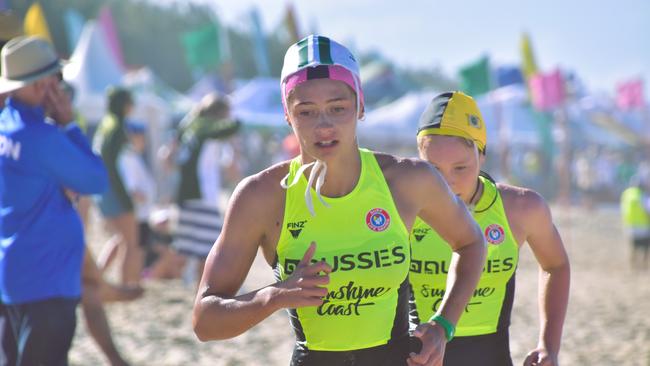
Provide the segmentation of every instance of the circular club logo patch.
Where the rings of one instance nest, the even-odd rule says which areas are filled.
[[[384,209],[380,208],[376,208],[369,211],[366,216],[366,223],[368,227],[372,230],[376,232],[380,232],[385,230],[389,226],[390,222],[390,217],[388,213]]]
[[[485,237],[488,242],[495,245],[499,245],[503,242],[505,238],[505,234],[504,230],[500,225],[496,224],[490,224],[485,230]]]

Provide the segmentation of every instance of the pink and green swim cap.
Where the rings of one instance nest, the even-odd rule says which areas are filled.
[[[299,84],[308,80],[324,78],[345,82],[356,94],[357,102],[357,115],[360,115],[363,98],[359,74],[359,67],[357,61],[349,50],[341,44],[326,37],[315,35],[310,35],[289,47],[285,55],[281,76],[282,102],[286,112],[287,106],[286,100],[289,92]]]

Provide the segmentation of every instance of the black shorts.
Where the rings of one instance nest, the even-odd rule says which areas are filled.
[[[30,303],[11,305],[4,304],[4,309],[17,349],[9,356],[15,358],[16,365],[21,366],[39,365],[68,366],[67,354],[71,346],[76,326],[76,309],[79,299],[57,298],[44,300]]]
[[[151,246],[152,236],[152,232],[147,221],[141,221],[139,223],[138,221],[139,233],[139,243],[141,247],[146,248]]]
[[[493,366],[513,366],[510,354],[508,329],[505,329],[492,334],[462,337],[456,337],[451,342],[447,343],[443,365],[446,366],[465,366],[470,365]]]
[[[7,313],[5,306],[0,301],[0,341],[2,348],[0,351],[0,366],[12,366],[16,365],[16,359],[17,347]]]
[[[157,259],[158,255],[153,249],[153,233],[147,222],[142,222],[142,221],[138,223],[139,231],[139,243],[143,250],[145,254],[144,266],[148,267],[154,263]]]
[[[346,351],[320,351],[308,350],[303,347],[297,345],[294,349],[290,365],[293,366],[393,366],[407,366],[406,361],[411,351],[418,352],[420,347],[418,339],[412,338],[404,338],[400,340],[393,341],[385,345],[358,350]]]
[[[646,249],[650,248],[650,237],[648,238],[637,238],[633,239],[633,245],[635,249]]]

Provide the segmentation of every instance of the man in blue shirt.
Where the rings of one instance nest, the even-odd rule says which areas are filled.
[[[10,92],[4,109],[0,114],[0,298],[6,309],[10,326],[17,341],[17,365],[67,365],[67,357],[76,324],[75,309],[81,293],[81,267],[84,250],[83,230],[79,217],[65,191],[73,191],[82,194],[94,194],[102,192],[107,187],[107,173],[100,158],[92,152],[82,132],[72,121],[73,115],[70,101],[61,89],[56,75],[63,65],[47,41],[37,37],[17,37],[8,42],[1,51],[2,69],[0,76],[0,93]],[[46,114],[53,122],[46,121]]]
[[[16,364],[15,357],[16,344],[11,330],[8,323],[6,310],[0,298],[0,366],[12,366]],[[15,37],[22,35],[23,30],[22,21],[10,11],[4,10],[0,12],[0,49],[10,40]],[[4,101],[8,95],[0,93],[0,112],[4,107]],[[1,58],[0,60],[0,69],[1,67]]]

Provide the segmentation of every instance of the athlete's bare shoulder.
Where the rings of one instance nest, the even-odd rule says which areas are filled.
[[[515,211],[518,213],[523,214],[532,210],[536,210],[547,206],[543,197],[535,191],[531,189],[512,185],[503,183],[497,183],[497,187],[501,195],[506,211]]]
[[[284,161],[273,165],[261,171],[246,178],[247,182],[246,184],[252,186],[250,187],[256,190],[262,190],[264,194],[273,192],[274,191],[279,192],[283,190],[280,184],[281,180],[285,177],[289,169],[290,161]]]
[[[533,230],[535,226],[546,226],[552,224],[552,219],[550,209],[548,205],[542,196],[534,190],[502,183],[498,183],[497,187],[501,195],[505,212],[511,227],[515,232],[519,243],[523,242]]]
[[[440,199],[452,195],[442,177],[439,173],[432,165],[425,161],[414,158],[404,158],[382,153],[375,153],[376,158],[385,178],[403,220],[409,228],[416,215],[423,212],[422,209],[433,207],[440,203]]]
[[[270,263],[283,217],[286,192],[281,186],[280,182],[288,171],[289,162],[282,162],[243,179],[235,188],[225,215],[224,228],[220,237],[223,241],[233,240],[239,243],[261,246],[267,259]]]
[[[238,184],[233,193],[232,200],[231,209],[241,209],[245,210],[251,214],[262,211],[268,214],[269,210],[283,204],[285,195],[284,191],[280,183],[283,177],[287,174],[290,161],[286,161],[274,165],[259,172],[245,178]],[[261,211],[259,207],[265,207]]]
[[[427,162],[417,158],[405,158],[381,152],[374,152],[376,158],[379,165],[383,172],[386,179],[396,178],[409,180],[423,174],[431,174],[435,169]]]

